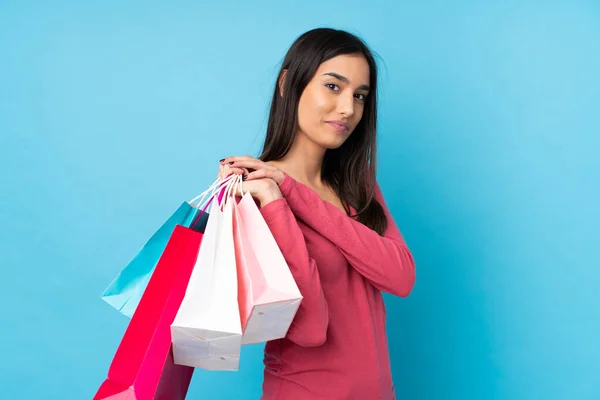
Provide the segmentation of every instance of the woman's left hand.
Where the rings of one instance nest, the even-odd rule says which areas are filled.
[[[283,171],[265,162],[249,156],[236,156],[232,157],[228,157],[220,161],[221,165],[225,168],[222,168],[223,177],[229,175],[232,171],[232,169],[242,169],[250,172],[244,175],[244,180],[251,180],[268,178],[274,180],[279,185],[284,179],[285,175]]]

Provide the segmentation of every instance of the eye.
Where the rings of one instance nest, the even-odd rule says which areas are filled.
[[[363,101],[365,101],[367,96],[363,94],[356,94],[355,96],[358,100]]]
[[[339,90],[339,86],[335,84],[331,83],[328,83],[324,85],[330,89],[330,90],[334,90],[335,91]]]

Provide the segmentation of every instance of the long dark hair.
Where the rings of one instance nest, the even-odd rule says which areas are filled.
[[[298,105],[302,93],[315,74],[320,64],[339,55],[363,55],[368,63],[370,71],[370,90],[366,100],[362,118],[351,135],[339,148],[327,150],[323,161],[322,178],[338,195],[349,215],[349,205],[356,210],[355,219],[382,235],[387,227],[387,220],[383,208],[374,197],[376,178],[376,132],[377,108],[376,103],[377,69],[373,54],[364,42],[356,36],[345,31],[326,28],[317,28],[303,34],[292,44],[285,57],[276,80],[269,116],[266,137],[260,159],[264,161],[275,161],[284,157],[292,147],[298,125]],[[282,95],[279,87],[280,77],[286,71]]]

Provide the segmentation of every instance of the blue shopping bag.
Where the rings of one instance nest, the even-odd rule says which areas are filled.
[[[228,177],[222,180],[217,180],[203,193],[189,202],[184,202],[154,234],[145,244],[132,260],[127,264],[104,291],[101,298],[124,315],[131,319],[138,305],[159,260],[176,226],[180,225],[203,233],[209,216],[206,210],[209,204],[204,202],[204,206],[195,207],[194,203],[199,199],[211,199],[215,192],[221,190],[230,178]]]
[[[131,319],[155,268],[177,224],[203,233],[209,214],[192,206],[188,202],[184,202],[152,236],[135,256],[123,269],[103,292],[101,298],[120,312]]]

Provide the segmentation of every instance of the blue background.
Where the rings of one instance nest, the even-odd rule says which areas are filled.
[[[514,1],[500,2],[384,1],[362,2],[305,0],[290,2],[145,2],[6,1],[0,2],[0,265],[2,269],[0,374],[2,399],[90,399],[103,379],[128,321],[99,299],[101,291],[178,205],[205,189],[217,173],[217,161],[227,155],[256,154],[261,145],[276,69],[289,45],[300,33],[318,26],[342,27],[362,36],[381,57],[380,182],[389,205],[417,260],[417,284],[409,299],[386,297],[389,313],[389,337],[395,383],[402,399],[600,399],[600,263],[598,259],[600,215],[600,4],[595,1]],[[258,399],[262,377],[261,346],[245,347],[239,373],[195,371],[189,399]]]

